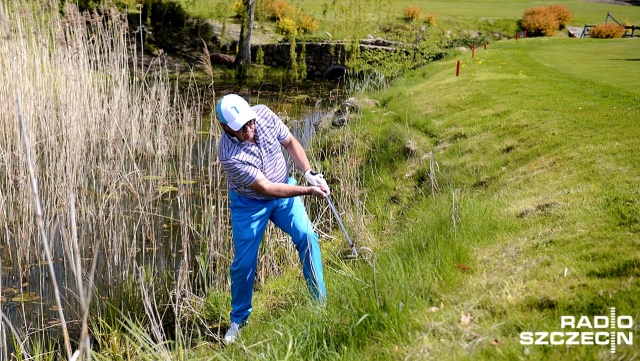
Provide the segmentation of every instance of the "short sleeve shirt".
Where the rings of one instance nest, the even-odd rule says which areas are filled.
[[[276,198],[265,195],[248,187],[250,186],[260,174],[270,181],[276,183],[287,183],[289,175],[289,169],[280,144],[290,135],[290,130],[272,110],[262,104],[251,107],[258,114],[255,123],[255,137],[256,143],[240,142],[225,132],[222,133],[218,148],[218,157],[226,174],[229,189],[236,193],[251,199],[262,200],[270,200]]]

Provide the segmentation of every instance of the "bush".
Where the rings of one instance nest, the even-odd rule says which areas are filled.
[[[412,6],[404,9],[404,18],[409,22],[413,22],[416,20],[418,20],[422,17],[423,11],[422,9],[416,6]]]
[[[287,17],[282,17],[277,23],[277,29],[283,34],[289,36],[296,36],[298,32],[297,30],[297,26],[296,21],[292,19]]]
[[[187,36],[190,41],[190,46],[197,45],[201,45],[201,39],[208,43],[213,39],[215,35],[213,27],[209,22],[204,19],[197,18],[195,19],[191,19],[187,22],[186,31]]]
[[[573,15],[571,11],[570,11],[565,7],[561,5],[550,5],[546,8],[552,13],[553,13],[556,18],[559,22],[559,27],[565,27],[570,24],[573,19]]]
[[[556,34],[560,27],[560,23],[555,14],[547,7],[536,7],[526,10],[521,23],[522,28],[528,31],[531,36],[552,36]]]
[[[281,19],[285,17],[291,18],[295,17],[296,12],[296,8],[292,5],[288,4],[286,0],[267,0],[264,5],[266,14],[268,18],[273,20],[277,20]]]
[[[241,0],[237,0],[233,2],[231,6],[233,12],[238,16],[243,16],[246,12],[245,5],[244,7],[244,2]]]
[[[435,13],[433,14],[427,14],[425,19],[425,23],[430,26],[436,26],[437,24],[436,19],[436,15]]]
[[[161,0],[152,0],[150,10],[149,17],[150,23],[153,29],[153,37],[157,46],[167,51],[176,50],[180,45],[184,43],[187,15],[180,3],[173,1],[164,2]]]
[[[608,23],[606,24],[601,24],[597,25],[589,31],[589,37],[594,38],[620,38],[624,35],[626,28],[623,26],[612,23]]]
[[[548,6],[544,6],[531,8],[525,11],[525,15],[521,22],[521,25],[523,29],[528,31],[532,36],[554,36],[561,27],[566,27],[573,19],[573,14],[565,7],[561,5],[550,5]]]
[[[318,30],[318,25],[317,21],[307,14],[301,13],[300,18],[300,30],[304,33],[309,33]]]

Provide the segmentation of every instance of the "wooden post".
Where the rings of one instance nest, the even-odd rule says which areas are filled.
[[[472,47],[472,59],[473,59],[475,54],[476,44],[474,43]]]
[[[516,35],[515,40],[517,41],[518,40],[519,32],[517,32]]]
[[[457,61],[456,72],[456,77],[460,76],[459,75],[460,69],[460,60]]]
[[[484,45],[484,50],[488,49],[487,48],[487,44],[485,40]]]

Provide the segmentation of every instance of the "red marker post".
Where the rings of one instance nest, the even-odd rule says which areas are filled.
[[[460,60],[457,61],[456,72],[456,77],[460,76],[459,75],[460,67],[461,62],[460,64]]]
[[[487,44],[485,40],[484,45],[484,50],[488,49],[487,48]]]
[[[515,38],[516,42],[518,40],[519,32],[517,32]]]
[[[525,28],[524,33],[524,38],[528,37],[527,36],[527,31]]]
[[[474,43],[472,47],[472,59],[473,59],[475,54],[476,44]]]

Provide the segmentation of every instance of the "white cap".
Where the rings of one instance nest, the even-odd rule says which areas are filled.
[[[246,101],[241,97],[235,94],[228,94],[220,99],[216,107],[217,114],[220,122],[229,126],[232,130],[237,131],[239,130],[249,121],[257,118],[257,115]]]

